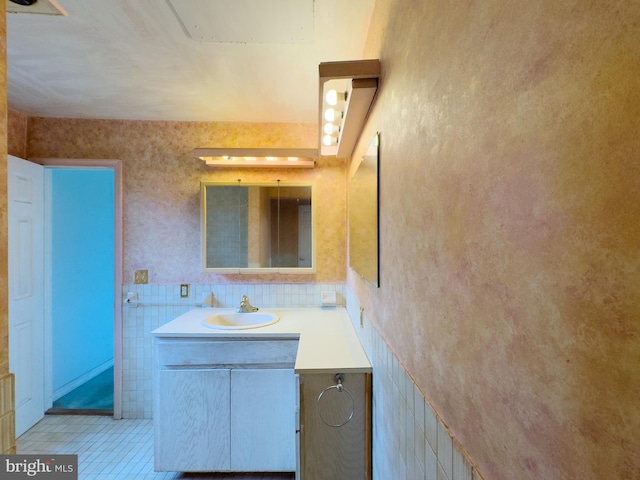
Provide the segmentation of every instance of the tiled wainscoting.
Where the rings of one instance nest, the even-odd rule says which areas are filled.
[[[165,285],[131,284],[123,286],[123,357],[122,414],[123,418],[152,418],[152,350],[151,331],[193,308],[198,308],[192,304],[201,303],[206,294],[213,293],[213,306],[225,308],[237,307],[243,295],[248,295],[252,305],[262,308],[320,307],[321,291],[336,291],[337,303],[341,306],[345,306],[345,287],[342,283],[337,285],[311,284],[247,284],[219,285],[191,285],[189,298],[180,298],[180,285]],[[126,299],[129,292],[137,294],[136,303],[127,304]]]
[[[360,305],[347,289],[346,296],[347,309],[356,331],[373,367],[373,439],[373,480],[399,479],[442,480],[481,480],[482,476],[476,470],[451,435],[447,428],[409,375],[365,316],[362,329],[360,325]]]

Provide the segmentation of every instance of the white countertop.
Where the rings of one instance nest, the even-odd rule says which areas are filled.
[[[277,323],[263,327],[247,329],[214,329],[202,325],[202,321],[210,315],[235,312],[233,308],[202,308],[191,310],[153,331],[152,335],[159,337],[188,337],[237,339],[248,338],[280,339],[285,338],[300,338],[295,365],[295,372],[300,374],[321,373],[371,373],[372,368],[367,356],[362,347],[351,323],[345,308],[334,307],[330,308],[270,308],[259,311],[277,314],[280,319]]]

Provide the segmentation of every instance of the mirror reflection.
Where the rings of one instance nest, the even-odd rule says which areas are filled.
[[[295,269],[295,273],[304,273],[298,269],[313,268],[312,201],[312,187],[308,185],[276,185],[202,183],[202,205],[203,263],[206,271],[237,271],[242,274],[242,269],[251,269],[251,273],[261,273],[257,269],[267,269],[265,273],[278,272],[287,273],[286,269]]]
[[[374,285],[379,286],[379,223],[378,211],[379,191],[378,187],[379,165],[379,133],[374,138],[355,173],[349,182],[348,200],[349,222],[349,262],[352,269]]]

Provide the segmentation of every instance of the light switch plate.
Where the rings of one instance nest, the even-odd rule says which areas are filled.
[[[189,285],[187,284],[181,284],[180,287],[180,297],[183,298],[188,298],[189,296]]]

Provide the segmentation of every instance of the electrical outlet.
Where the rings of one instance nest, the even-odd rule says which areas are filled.
[[[134,273],[134,283],[137,284],[148,284],[148,270],[136,270]]]
[[[187,284],[181,284],[180,287],[180,297],[183,298],[188,298],[189,296],[189,285]]]

